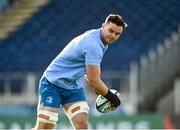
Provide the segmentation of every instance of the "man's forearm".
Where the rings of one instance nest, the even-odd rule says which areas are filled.
[[[108,93],[108,88],[104,83],[102,80],[96,80],[94,81],[89,81],[89,82],[91,86],[92,87],[93,87],[96,92],[101,95],[104,96]]]

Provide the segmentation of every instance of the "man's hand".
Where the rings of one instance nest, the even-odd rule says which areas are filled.
[[[108,91],[108,92],[104,97],[111,102],[114,107],[118,107],[121,103],[120,99],[117,95],[113,93],[109,90]]]

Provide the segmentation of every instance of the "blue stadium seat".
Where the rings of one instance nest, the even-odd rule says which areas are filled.
[[[173,31],[177,31],[179,25],[180,17],[179,12],[180,12],[178,0],[165,1],[157,0],[146,1],[142,0],[136,1],[126,0],[122,1],[112,0],[105,1],[101,0],[84,1],[84,0],[69,1],[65,0],[51,0],[51,2],[37,13],[6,40],[1,42],[0,47],[0,71],[43,71],[54,57],[58,54],[71,39],[89,29],[100,27],[105,17],[110,13],[118,13],[122,15],[129,25],[118,42],[108,50],[102,64],[103,69],[108,70],[129,70],[129,63],[135,60],[138,60],[141,55],[147,53],[149,49],[156,47],[158,42],[162,42],[164,38],[169,36]]]

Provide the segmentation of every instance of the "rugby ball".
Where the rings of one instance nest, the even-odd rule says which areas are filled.
[[[96,100],[96,107],[97,111],[102,112],[100,113],[105,113],[113,111],[118,107],[113,107],[110,101],[109,101],[104,97],[101,95],[99,95]],[[110,90],[110,91],[118,96],[120,100],[120,94],[117,90],[111,89]]]

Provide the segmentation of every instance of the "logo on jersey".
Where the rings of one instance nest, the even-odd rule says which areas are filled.
[[[50,96],[46,98],[46,102],[50,104],[53,103],[53,98],[54,97]]]

